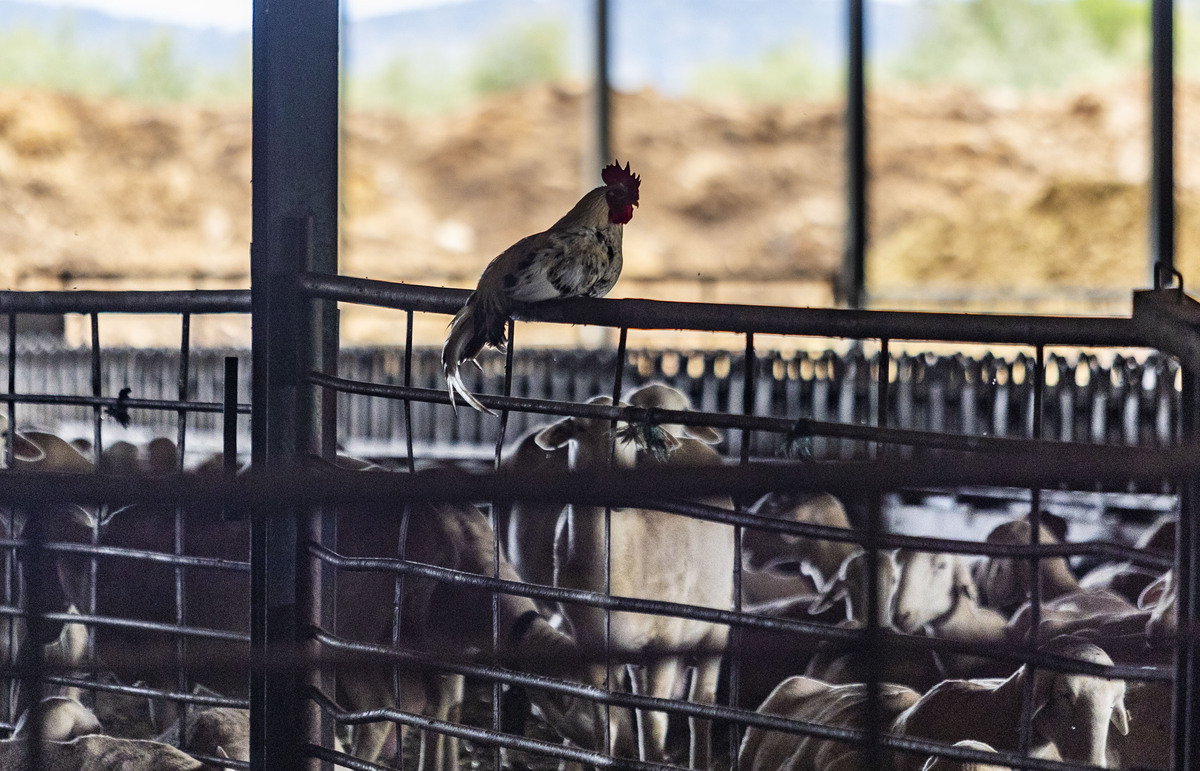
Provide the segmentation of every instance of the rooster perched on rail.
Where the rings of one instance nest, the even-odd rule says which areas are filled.
[[[622,226],[630,221],[639,199],[640,177],[615,162],[602,169],[603,184],[584,195],[567,214],[547,230],[524,238],[493,259],[486,267],[475,290],[452,321],[441,357],[452,405],[457,394],[476,410],[494,414],[466,389],[460,373],[461,365],[474,359],[486,344],[502,351],[506,344],[506,325],[515,304],[573,297],[602,297],[612,289],[622,270]]]

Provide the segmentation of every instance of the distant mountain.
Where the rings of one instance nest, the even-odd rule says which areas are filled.
[[[613,0],[610,6],[613,78],[617,88],[634,89],[649,85],[669,94],[685,90],[697,66],[718,61],[750,63],[772,50],[795,45],[810,45],[818,61],[833,65],[844,55],[846,34],[844,0]],[[482,42],[506,31],[536,21],[556,21],[565,28],[572,71],[586,72],[591,55],[590,34],[593,5],[589,0],[464,0],[351,22],[344,38],[349,70],[368,73],[399,57],[412,61],[433,60],[452,65],[469,61]],[[176,26],[118,18],[92,10],[56,8],[11,0],[0,0],[0,34],[25,26],[50,37],[70,33],[76,45],[128,58],[155,35],[170,34],[181,62],[219,71],[232,69],[232,64],[250,48],[250,34]],[[894,54],[910,42],[921,20],[919,6],[876,1],[869,6],[870,49],[877,55]]]

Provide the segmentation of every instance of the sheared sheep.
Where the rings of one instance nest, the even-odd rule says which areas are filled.
[[[59,742],[68,741],[78,737],[102,732],[102,726],[95,714],[74,697],[62,696],[51,696],[42,699],[38,710],[25,710],[17,721],[13,733],[14,737],[25,738],[39,737],[44,740]],[[37,725],[32,724],[36,719]]]
[[[927,761],[922,771],[1008,771],[1012,767],[966,761],[957,761],[932,755]],[[995,752],[995,749],[985,743],[972,740],[957,741],[953,746],[985,752]]]
[[[810,577],[818,589],[824,589],[846,559],[859,548],[855,542],[815,539],[750,528],[745,528],[742,546],[748,570],[764,571],[778,566],[796,564],[801,573]],[[845,509],[839,500],[827,493],[776,493],[764,495],[750,509],[750,513],[773,519],[788,520],[851,530],[851,525]]]
[[[568,507],[555,547],[555,581],[558,586],[726,609],[732,605],[734,552],[732,527],[647,509],[613,508],[608,519],[603,507],[573,505]],[[696,661],[691,696],[700,703],[713,703],[728,630],[723,626],[685,619],[616,612],[611,614],[610,641],[612,660],[626,664],[643,663],[642,671],[633,675],[635,691],[669,699],[681,690],[687,660]],[[621,425],[615,438],[615,464],[625,468],[661,463],[676,465],[719,465],[721,457],[705,443],[690,437],[678,437],[663,428]],[[610,450],[609,421],[567,417],[537,434],[538,445],[546,449],[569,447],[571,469],[606,466]],[[563,609],[581,646],[597,661],[601,661],[606,629],[606,610],[589,606],[567,605]],[[640,723],[638,750],[645,759],[664,760],[668,716],[650,712]],[[691,720],[691,765],[698,769],[710,765],[710,721]],[[589,666],[588,681],[597,686],[605,682],[607,666],[600,663]],[[642,448],[638,444],[646,438],[666,446],[667,460],[657,457],[664,447]],[[605,554],[606,518],[611,522],[611,554]],[[703,501],[726,508],[733,508],[728,496]],[[628,741],[616,726],[612,736],[617,747]],[[649,406],[656,395],[643,391],[642,406]],[[598,397],[589,403],[611,404],[607,397]],[[591,746],[603,747],[598,735]]]
[[[1109,767],[1107,753],[1110,724],[1121,736],[1130,733],[1130,722],[1125,703],[1125,682],[1087,675],[1061,673],[1039,668],[1035,674],[1033,709],[1033,751],[1050,758],[1056,755],[1067,761]],[[892,733],[950,743],[968,739],[982,741],[1001,751],[1017,751],[1027,667],[1023,666],[1006,679],[952,680],[942,681],[894,719]],[[1112,665],[1112,659],[1099,647],[1072,637],[1058,637],[1046,644],[1043,651],[1097,664]],[[895,755],[896,767],[902,771],[922,769],[927,757],[897,751]]]
[[[979,607],[977,588],[964,561],[958,555],[900,549],[895,554],[897,580],[895,592],[892,597],[892,620],[900,631],[911,634],[923,630],[931,636],[963,642],[1001,644],[1008,640],[1008,619],[996,611]],[[977,677],[1006,675],[1014,668],[1009,664],[971,655],[936,653],[936,658],[943,665],[943,675],[954,677]]]
[[[1032,579],[1029,560],[1025,558],[993,557],[983,563],[983,574],[977,581],[981,594],[981,604],[1009,615],[1030,598]],[[1080,590],[1079,582],[1071,571],[1065,557],[1040,559],[1041,590],[1040,595],[1043,601]],[[1002,524],[993,529],[985,539],[989,543],[1012,545],[1030,545],[1031,528],[1027,519],[1017,519]],[[1066,537],[1066,522],[1062,518],[1043,512],[1040,517],[1039,540],[1042,545],[1062,542]]]
[[[748,727],[741,745],[739,767],[745,771],[853,771],[864,767],[863,750],[857,746],[835,740]],[[760,713],[844,728],[865,729],[867,688],[864,684],[833,685],[809,677],[795,676],[783,681],[757,709]],[[912,689],[891,683],[880,683],[880,720],[885,727],[897,716],[917,702],[921,695]]]
[[[860,549],[848,557],[810,611],[818,614],[841,598],[846,602],[846,618],[837,626],[860,629],[866,626],[868,594],[867,577],[868,553]],[[866,662],[857,646],[833,641],[823,641],[804,672],[806,676],[832,683],[864,682],[867,677]],[[913,651],[900,655],[887,656],[883,660],[879,679],[923,690],[939,680],[936,661],[932,655]],[[892,599],[896,586],[896,566],[892,551],[878,551],[877,558],[879,575],[877,604],[878,622],[881,628],[892,628]]]
[[[200,761],[169,745],[145,740],[124,739],[95,734],[80,737],[68,742],[42,742],[39,748],[40,763],[36,769],[32,767],[31,749],[28,741],[22,739],[0,740],[0,767],[8,771],[111,771],[116,768],[125,771],[198,771],[204,768]]]

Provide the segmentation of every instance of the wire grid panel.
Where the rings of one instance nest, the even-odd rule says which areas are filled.
[[[177,745],[197,730],[193,719],[208,709],[236,711],[245,707],[249,545],[246,523],[224,516],[221,507],[46,502],[44,482],[37,493],[4,502],[4,673],[0,723],[7,732],[44,696],[75,692],[112,736],[143,739],[167,733]],[[247,298],[224,292],[166,293],[148,301],[143,293],[114,293],[85,301],[73,293],[5,294],[0,300],[13,333],[19,311],[46,314],[86,310],[87,301],[103,307],[90,312],[91,345],[69,355],[81,360],[84,376],[69,383],[32,380],[16,336],[10,333],[5,360],[5,425],[22,427],[6,433],[4,462],[10,473],[74,473],[89,477],[114,476],[135,481],[170,476],[182,471],[191,426],[210,416],[225,414],[226,456],[236,459],[238,416],[249,413],[249,403],[239,400],[237,358],[226,358],[225,383],[199,393],[192,373],[191,312],[239,313],[248,308]],[[130,379],[112,364],[99,342],[102,313],[111,311],[177,313],[181,346],[172,354],[173,374],[160,371],[155,383]],[[58,435],[26,427],[47,409],[79,426],[71,444]],[[237,759],[222,761],[214,747],[194,747],[196,756],[237,768],[249,765]],[[29,766],[55,762],[51,749],[38,759],[34,743]],[[27,713],[23,730],[28,737],[44,726]],[[206,466],[219,474],[223,465],[220,451]]]
[[[896,314],[859,314],[850,319],[849,315],[837,321],[850,321],[856,335],[862,337],[875,337],[881,341],[881,360],[890,361],[889,344],[893,337],[913,336],[920,339],[959,340],[970,342],[1014,342],[1011,329],[1005,327],[1010,322],[1021,329],[1031,340],[1032,355],[1027,357],[1021,364],[1025,371],[1016,385],[1022,386],[1028,397],[1026,431],[1022,432],[1028,439],[977,438],[958,435],[933,434],[928,432],[889,428],[896,418],[897,404],[893,395],[896,384],[905,381],[892,366],[884,368],[864,366],[863,369],[873,370],[872,379],[865,384],[867,390],[874,393],[874,400],[867,400],[875,406],[875,417],[871,427],[850,426],[855,420],[854,416],[838,415],[846,421],[825,421],[777,417],[773,415],[755,415],[755,408],[762,403],[756,398],[758,390],[753,387],[757,361],[754,350],[754,331],[747,332],[742,375],[744,376],[740,415],[728,413],[690,412],[686,413],[675,410],[659,410],[651,411],[635,408],[618,409],[601,405],[584,405],[511,396],[512,355],[510,347],[507,372],[511,375],[503,379],[501,388],[491,396],[481,396],[490,407],[501,409],[495,456],[497,460],[501,457],[501,448],[505,440],[505,430],[510,411],[518,411],[538,415],[571,415],[575,421],[589,420],[595,423],[620,420],[629,427],[625,431],[643,430],[648,424],[666,424],[677,420],[695,426],[714,425],[733,433],[739,433],[749,439],[756,433],[774,433],[789,441],[800,439],[817,438],[825,434],[844,439],[853,438],[879,457],[900,457],[904,454],[893,452],[891,448],[898,445],[906,448],[909,455],[915,453],[919,460],[937,459],[937,464],[945,470],[956,468],[964,452],[1001,453],[1002,460],[995,463],[997,471],[1013,467],[1012,453],[1025,451],[1040,454],[1044,450],[1043,439],[1047,433],[1044,417],[1046,410],[1045,406],[1048,396],[1061,401],[1075,396],[1074,391],[1068,395],[1068,389],[1059,385],[1074,380],[1076,384],[1086,386],[1096,379],[1090,375],[1093,371],[1086,357],[1079,359],[1075,367],[1068,367],[1065,360],[1060,357],[1050,358],[1050,364],[1057,371],[1053,377],[1048,377],[1046,346],[1059,344],[1086,345],[1144,346],[1145,344],[1131,325],[1103,323],[1092,325],[1085,321],[1067,326],[1059,326],[1062,320],[1045,320],[1045,325],[1039,325],[1038,321],[1012,319],[1001,320],[989,329],[983,329],[977,325],[971,330],[972,322],[963,317],[961,325],[954,317],[944,316],[938,317]],[[885,594],[873,591],[866,592],[866,610],[864,626],[847,634],[846,630],[826,625],[814,630],[811,620],[802,614],[799,620],[785,617],[765,616],[758,614],[745,615],[741,613],[747,596],[747,586],[744,582],[748,576],[756,581],[760,578],[747,571],[738,559],[733,570],[732,583],[736,588],[730,606],[718,612],[718,617],[731,623],[731,628],[738,630],[730,636],[732,643],[730,650],[726,655],[727,661],[740,662],[749,660],[760,664],[764,661],[762,645],[769,653],[772,646],[791,645],[788,653],[795,653],[796,639],[802,640],[810,645],[812,636],[833,638],[834,642],[840,638],[845,646],[847,639],[859,640],[859,645],[866,643],[867,650],[879,652],[906,650],[911,646],[937,648],[944,643],[961,654],[963,646],[955,647],[954,640],[916,643],[910,635],[898,635],[891,631],[892,619],[887,615],[890,606]],[[1095,557],[1097,547],[1107,554],[1122,554],[1121,558],[1144,566],[1150,571],[1160,571],[1171,566],[1170,556],[1150,555],[1128,548],[1122,549],[1118,543],[1105,543],[1059,547],[1057,551],[1049,552],[1044,550],[1040,528],[1027,528],[1026,543],[1009,544],[1015,551],[996,551],[994,547],[968,542],[950,542],[936,539],[932,540],[915,537],[904,538],[885,533],[883,527],[885,505],[896,506],[875,494],[865,496],[850,494],[846,500],[850,504],[852,529],[839,531],[823,530],[817,525],[816,530],[808,529],[801,522],[801,531],[808,537],[824,535],[835,536],[840,540],[864,543],[868,546],[868,552],[873,554],[882,549],[898,546],[924,551],[941,550],[963,553],[977,553],[990,554],[993,559],[999,559],[1006,556],[1023,558],[1019,562],[1029,559],[1037,561],[1052,554],[1056,558],[1075,555],[1085,556],[1090,553]],[[648,602],[644,599],[611,596],[605,590],[612,585],[612,574],[606,572],[602,580],[588,588],[600,591],[589,596],[569,593],[563,586],[554,591],[546,589],[544,580],[536,581],[533,596],[562,602],[566,600],[581,602],[606,611],[601,641],[576,639],[574,643],[594,652],[598,644],[604,652],[599,661],[620,661],[622,656],[652,670],[655,657],[643,651],[633,655],[627,650],[615,652],[612,636],[612,610],[627,611],[633,609],[645,612],[659,611],[673,616],[709,620],[714,618],[712,609],[682,608],[677,604]],[[591,693],[599,702],[624,706],[638,704],[660,708],[673,714],[712,717],[718,717],[736,724],[765,719],[761,714],[756,717],[744,711],[726,711],[721,708],[690,704],[677,700],[656,700],[644,697],[646,684],[639,679],[645,676],[636,668],[626,673],[620,669],[600,667],[605,673],[603,677],[597,678],[594,673],[588,684],[594,688],[602,686],[603,691]],[[418,403],[426,405],[426,409],[446,409],[430,405],[448,405],[448,397],[438,389],[414,386],[411,375],[413,355],[406,353],[404,367],[406,375],[403,384],[372,383],[345,378],[326,372],[313,372],[308,377],[309,382],[317,386],[373,397],[390,397],[404,400],[405,410],[414,412]],[[883,758],[884,746],[890,750],[905,747],[905,741],[886,737],[879,739],[879,733],[886,727],[889,717],[883,710],[884,700],[877,684],[886,672],[881,661],[888,659],[869,655],[860,664],[863,668],[858,679],[865,681],[865,697],[862,719],[858,727],[866,729],[866,737],[875,737],[875,741],[868,741],[864,749],[868,762],[872,756],[877,760]],[[400,725],[440,728],[463,738],[469,738],[483,744],[529,747],[520,740],[497,730],[507,724],[504,709],[506,691],[503,693],[498,685],[492,685],[490,715],[476,719],[480,721],[468,728],[453,728],[443,723],[429,723],[427,719],[405,711],[386,713]],[[372,285],[378,292],[372,299],[394,307],[409,309],[410,315],[413,310],[427,311],[433,309],[445,312],[454,305],[454,292],[448,292],[440,296],[437,290],[418,287],[387,287],[376,282],[363,282],[359,280],[351,280],[356,282],[354,289],[355,301],[362,301],[363,285]],[[740,542],[744,536],[743,528],[748,527],[755,533],[762,530],[774,530],[779,538],[788,531],[786,526],[795,523],[766,520],[746,511],[746,506],[754,499],[741,499],[730,516],[727,510],[700,510],[684,506],[684,511],[680,512],[679,504],[654,503],[655,508],[698,516],[704,519],[724,522],[733,528],[735,542]],[[491,622],[492,656],[504,658],[512,655],[511,645],[513,641],[506,636],[512,631],[505,626],[505,612],[509,612],[508,621],[512,620],[512,608],[504,603],[513,600],[512,595],[502,594],[491,604],[492,616]],[[1034,646],[1018,639],[1015,646],[1008,644],[982,647],[987,653],[1000,656],[1001,666],[1008,666],[1010,672],[1023,660],[1026,667],[1032,666],[1030,656],[1034,656]],[[1021,725],[1019,745],[1007,749],[1026,751],[1039,742],[1038,737],[1031,732],[1029,719],[1037,705],[1034,701],[1033,676],[1021,680],[1030,684],[1025,690],[1024,721]],[[621,738],[634,730],[629,723],[620,723],[627,718],[610,718],[607,733],[596,728],[593,749],[599,750],[616,745],[619,755]],[[508,547],[513,545],[513,531],[508,529],[507,536],[502,531],[504,510],[497,510],[492,522],[501,524],[493,535],[492,560],[489,564],[494,579],[500,578],[503,566],[504,551],[501,547],[501,539],[508,537]],[[1030,586],[1025,590],[1033,597],[1032,609],[1025,612],[1032,614],[1032,629],[1040,629],[1041,598],[1051,599],[1051,592],[1059,587],[1043,587],[1041,576],[1043,571],[1031,571]],[[1127,677],[1142,677],[1158,683],[1170,680],[1171,651],[1169,647],[1157,662],[1159,668],[1131,675],[1131,668],[1113,670],[1100,667],[1102,672],[1117,672]],[[621,329],[621,342],[612,375],[612,395],[620,395],[626,385],[624,367],[627,358],[623,349],[625,328],[604,318],[600,323],[613,323]],[[338,710],[327,693],[322,703],[328,713],[337,717],[340,721],[354,723],[372,719],[372,709]],[[723,677],[723,687],[730,693],[725,698],[731,709],[738,704],[742,689],[738,672],[742,665],[736,662]],[[737,309],[729,313],[718,322],[714,321],[715,328],[726,330],[736,328],[754,328],[753,312],[761,309],[752,309],[747,319],[738,319]],[[1041,511],[1043,482],[1030,487],[1028,502],[1021,513],[1026,518],[1037,517]],[[338,279],[324,278],[319,287],[315,286],[319,279],[313,279],[312,295],[329,299],[338,298]],[[1154,443],[1163,443],[1179,435],[1179,427],[1169,424],[1157,425],[1147,433]],[[964,403],[971,403],[975,398],[970,387],[962,386],[982,382],[980,370],[976,369],[972,374],[963,374],[960,389]],[[888,585],[881,577],[879,568],[874,560],[867,560],[868,567],[865,578],[867,587],[884,589]],[[805,334],[844,334],[848,324],[839,324],[835,322],[826,326],[815,324],[805,329]],[[508,673],[501,670],[469,670],[470,674],[491,679],[494,683],[497,678],[511,684],[518,682],[508,679]],[[917,742],[924,752],[946,752],[951,756],[965,759],[980,758],[972,755],[970,749],[946,750],[944,746],[936,750]],[[579,755],[541,743],[534,748],[538,752],[553,756],[579,759]],[[1030,768],[1053,767],[1040,761],[1004,756],[1004,761],[1013,763],[1015,767]],[[1054,433],[1066,440],[1073,439],[1074,427],[1067,421],[1051,426]],[[736,756],[740,746],[738,729],[731,729],[728,754],[725,762]],[[1089,459],[1089,448],[1069,441],[1065,445],[1060,441],[1057,445],[1074,451],[1083,450],[1077,459]],[[346,556],[327,552],[317,553],[319,558],[344,567],[350,564],[340,560]],[[744,441],[741,445],[741,465],[747,470],[752,441]],[[599,537],[604,541],[603,546],[612,547],[611,514],[607,514],[605,534]],[[1161,684],[1154,686],[1156,696],[1169,701],[1170,695],[1170,686]],[[341,639],[334,635],[322,640],[329,645],[353,646],[354,642]],[[1055,667],[1064,664],[1060,658],[1057,662],[1052,654],[1048,660],[1034,659],[1040,667]],[[619,681],[627,677],[632,678],[634,695],[623,694]],[[843,738],[861,735],[852,730],[848,733],[837,733],[836,726],[823,735]],[[677,758],[686,757],[686,752],[676,745],[672,755],[650,759],[661,761],[671,757]],[[1066,378],[1064,374],[1077,368],[1084,368],[1089,377]],[[626,758],[617,762],[635,767],[647,761],[630,760],[628,746],[625,746]],[[687,652],[690,662],[703,657],[703,650],[689,648]],[[557,686],[564,689],[563,693],[582,695],[575,686],[561,683]],[[385,568],[384,562],[370,563],[356,563],[355,568],[364,569],[371,566]],[[395,750],[391,763],[400,764],[403,754],[403,746]],[[984,473],[983,481],[1000,481],[1006,474],[997,473],[990,476]],[[603,316],[601,304],[592,304],[591,309],[595,310],[590,320],[594,321],[596,316]],[[388,567],[403,574],[405,562],[400,554],[401,561]],[[559,508],[551,506],[541,512],[541,516],[555,516]],[[793,721],[786,730],[810,730],[814,727],[810,723],[802,729]],[[657,305],[670,312],[669,306],[681,306],[686,304],[648,303],[644,305]],[[555,317],[556,311],[538,315],[554,317],[549,319],[543,317],[539,320],[568,320],[561,317]],[[767,635],[755,637],[747,633],[747,630],[767,631]],[[764,331],[779,333],[778,322],[769,325]],[[506,490],[504,497],[516,496],[520,499],[521,491]],[[1140,429],[1126,435],[1136,443],[1140,434]],[[403,703],[403,692],[393,694],[392,698],[399,704]],[[493,584],[493,588],[515,589],[512,584]],[[1103,436],[1102,432],[1092,431],[1088,438],[1094,440]],[[798,674],[804,670],[797,664],[791,667],[791,674]],[[410,431],[408,448],[410,460],[414,458]],[[761,692],[751,699],[752,703],[742,705],[753,709]],[[572,727],[569,720],[564,730],[562,721],[558,723],[559,728],[569,733]],[[805,319],[783,322],[802,326],[806,323]],[[1161,486],[1163,481],[1160,475],[1150,474],[1158,481],[1154,484]],[[675,322],[668,318],[662,322],[664,326],[674,326]],[[791,597],[794,606],[799,605],[800,594]],[[613,551],[612,562],[623,556],[617,551]],[[377,655],[388,656],[383,648],[374,650]],[[564,522],[571,523],[573,515],[564,514]],[[484,762],[477,753],[471,762]],[[646,505],[646,499],[634,501],[635,505]],[[572,321],[582,320],[577,315],[569,314]],[[398,622],[394,622],[393,630],[403,629]],[[481,587],[490,586],[485,580],[476,584]],[[1161,710],[1169,709],[1164,702],[1157,706]],[[398,642],[402,635],[394,630],[394,637]],[[594,762],[599,759],[593,755],[584,757]],[[455,612],[467,613],[465,607],[459,607]],[[720,612],[731,612],[733,616],[719,616]],[[556,548],[547,543],[545,549],[552,551]],[[887,378],[880,377],[881,371],[889,373]],[[1174,508],[1175,503],[1167,503],[1167,509]],[[941,523],[939,532],[944,532],[945,523]],[[394,660],[398,654],[391,652],[390,657]],[[428,664],[428,650],[423,661]],[[1090,483],[1094,485],[1097,477],[1092,477]],[[994,360],[984,366],[995,366]],[[614,312],[609,318],[622,315]],[[551,462],[563,463],[563,458]],[[798,586],[798,582],[792,585],[793,591]],[[1087,756],[1076,760],[1088,761]],[[963,425],[964,430],[970,431],[970,427]],[[365,650],[361,647],[357,647],[359,653]],[[913,476],[914,483],[920,474]],[[699,310],[689,305],[689,310]],[[610,500],[602,502],[609,504],[614,503]],[[567,612],[568,622],[572,613]],[[878,325],[872,325],[872,321],[878,321]],[[970,414],[970,410],[964,410],[964,414]],[[621,648],[618,640],[615,648]],[[866,767],[875,767],[872,762]],[[649,311],[642,318],[650,316]],[[703,311],[697,316],[703,318]],[[397,595],[403,595],[398,588]],[[702,679],[702,675],[692,676]],[[1139,689],[1140,694],[1147,689]],[[1136,418],[1132,423],[1137,426]],[[463,703],[472,703],[470,699]],[[543,612],[548,612],[543,605]],[[739,547],[738,554],[743,553]]]
[[[674,712],[787,730],[813,729],[832,737],[851,738],[862,735],[835,727],[822,729],[726,707],[697,705],[681,701],[656,701],[651,697],[625,694],[614,680],[605,688],[558,678],[549,681],[519,670],[521,660],[499,659],[506,667],[498,670],[486,652],[519,653],[519,644],[537,621],[517,599],[528,595],[541,600],[589,604],[612,610],[635,609],[646,612],[695,618],[700,621],[727,624],[743,631],[733,636],[735,649],[742,650],[741,660],[763,661],[762,651],[773,652],[772,645],[817,637],[835,640],[876,640],[883,650],[904,650],[913,645],[938,647],[938,642],[926,643],[889,633],[878,624],[879,612],[871,612],[867,618],[877,620],[858,632],[827,625],[814,626],[808,617],[793,618],[761,612],[743,613],[738,604],[747,597],[746,570],[735,573],[734,583],[742,583],[730,608],[693,609],[668,602],[612,597],[607,594],[494,582],[516,578],[504,572],[499,543],[483,516],[460,504],[457,514],[486,534],[492,557],[473,564],[450,564],[435,550],[425,555],[407,554],[408,543],[437,544],[436,538],[420,538],[410,530],[414,521],[427,530],[441,520],[416,504],[407,508],[395,505],[398,498],[389,499],[388,505],[369,509],[369,529],[342,528],[342,533],[370,532],[373,544],[364,557],[341,553],[342,546],[313,545],[312,554],[318,561],[337,566],[342,571],[375,577],[374,590],[382,588],[392,598],[390,618],[384,623],[393,631],[381,638],[356,640],[346,636],[346,618],[356,619],[354,614],[339,613],[328,625],[323,617],[314,635],[327,655],[339,654],[357,665],[349,670],[370,669],[362,663],[381,656],[383,661],[404,663],[391,677],[391,692],[383,701],[396,707],[395,711],[354,710],[345,708],[345,689],[356,687],[353,678],[341,677],[340,683],[317,698],[316,703],[345,726],[357,726],[351,731],[331,732],[323,750],[313,750],[326,757],[334,757],[333,733],[338,733],[359,750],[372,731],[365,727],[382,715],[403,724],[444,729],[471,740],[478,747],[504,743],[538,753],[598,761],[596,756],[583,749],[564,749],[547,741],[549,734],[526,742],[513,733],[504,714],[517,714],[508,692],[493,689],[487,714],[473,713],[470,707],[479,701],[465,700],[466,714],[450,712],[436,717],[454,719],[443,723],[430,721],[414,700],[414,693],[440,704],[430,694],[454,693],[454,684],[445,685],[445,678],[434,678],[414,676],[426,667],[452,667],[451,671],[485,681],[507,681],[508,685],[539,686],[566,699],[591,699],[616,705],[616,712],[632,703],[664,708]],[[103,658],[118,675],[104,680],[55,677],[49,684],[75,683],[88,689],[92,705],[99,709],[113,709],[123,715],[136,708],[129,703],[147,705],[152,697],[158,711],[165,705],[186,720],[206,707],[240,708],[247,705],[236,684],[246,676],[245,631],[229,619],[245,615],[245,608],[238,610],[238,597],[250,602],[246,552],[236,544],[246,545],[248,526],[243,507],[218,505],[210,500],[210,506],[141,506],[122,512],[92,511],[93,521],[105,522],[102,534],[93,531],[13,533],[5,543],[10,562],[33,541],[46,540],[51,558],[83,567],[94,593],[81,620],[94,631],[92,644],[103,647],[118,638],[126,645],[126,656],[107,654]],[[753,532],[774,532],[778,537],[826,535],[845,540],[873,539],[877,547],[902,546],[953,551],[980,549],[979,545],[922,539],[898,540],[882,535],[882,512],[875,498],[849,495],[844,500],[861,504],[855,513],[856,532],[822,530],[820,526],[782,520],[766,522],[740,507],[734,510],[682,504],[656,504],[665,510],[724,523],[728,527],[751,528]],[[677,419],[701,425],[711,422],[734,434],[749,426],[787,438],[796,428],[795,416],[754,415],[756,399],[743,398],[742,406],[747,415],[660,412],[656,415],[595,405],[582,406],[572,402],[526,404],[543,413],[565,412],[606,421],[618,416],[634,426]],[[826,432],[874,445],[880,437],[902,442],[906,447],[943,446],[938,464],[952,469],[956,457],[948,451],[973,449],[980,440],[975,438],[944,436],[901,430],[888,434],[891,411],[877,406],[894,404],[888,392],[895,384],[890,380],[877,382],[874,387],[884,389],[875,402],[878,409],[876,427],[847,426],[833,422],[809,421],[803,425],[805,436]],[[1125,559],[1162,570],[1170,561],[1111,545],[1090,544],[1073,546],[1069,553]],[[428,607],[451,608],[461,626],[438,630],[456,645],[428,645],[434,633],[418,622],[436,619]],[[120,400],[94,395],[73,398],[92,408],[98,436],[103,433],[103,409],[119,410]],[[40,615],[54,623],[78,620],[51,606],[49,613],[37,613],[38,607],[46,607],[50,598],[25,600],[26,610],[33,609],[34,627]],[[211,404],[187,405],[189,378],[181,376],[179,400],[155,406],[184,413],[188,408],[211,409]],[[749,674],[760,674],[755,668],[733,666],[724,683],[741,677],[742,683],[732,691],[740,695],[753,685]],[[386,731],[382,748],[394,758],[417,752],[417,741],[391,745]],[[425,497],[431,500],[465,494],[461,485],[426,492]],[[456,663],[447,663],[443,656],[452,649],[463,655],[462,643],[469,639],[475,643],[473,655],[456,657]],[[405,393],[411,401],[421,398],[444,403],[444,393],[433,390]],[[613,394],[623,391],[625,374],[615,363],[627,358],[619,355],[614,359]],[[1027,556],[1044,553],[1010,545],[1007,552],[991,550],[993,556]],[[984,440],[984,449],[1011,452],[1014,445],[999,439]],[[721,740],[715,744],[718,755],[732,755],[738,746],[737,733],[732,733],[728,751],[723,751]],[[741,354],[749,361],[755,361],[752,334]],[[11,599],[6,617],[15,618],[21,614],[20,603]],[[1015,666],[1021,657],[1008,649],[996,652]],[[753,709],[755,699],[724,698],[722,703],[739,703]],[[44,681],[26,666],[23,682],[36,683]],[[496,762],[491,753],[475,751],[475,759],[482,763]],[[540,487],[497,487],[507,498],[515,490],[526,491]],[[312,381],[332,387],[328,376],[313,373]],[[795,474],[780,468],[777,472],[780,487],[786,487],[787,474]],[[1041,489],[1031,489],[1034,511],[1039,508]],[[1012,440],[1018,446],[1034,452],[1038,443]],[[625,505],[644,503],[646,497],[610,502]],[[226,399],[226,411],[238,412],[237,399]],[[351,506],[344,506],[345,516],[366,516]],[[186,421],[182,421],[178,445],[185,446]],[[138,480],[145,486],[160,478],[152,473]],[[486,496],[467,494],[471,500],[486,501],[495,497],[495,492]],[[147,608],[165,616],[148,618],[138,612]],[[124,612],[112,612],[123,596],[127,598]],[[480,629],[492,628],[491,639],[479,639]],[[422,617],[421,596],[439,602],[426,606]],[[216,691],[191,692],[197,682]],[[771,633],[766,642],[752,635],[753,631]],[[188,360],[185,323],[182,361]],[[595,489],[583,484],[573,494],[583,494]],[[355,480],[337,480],[354,492]],[[743,370],[743,386],[750,381],[751,368]],[[344,592],[353,590],[353,581],[341,581]],[[496,588],[504,589],[493,604],[489,599]],[[1036,388],[1034,394],[1040,403],[1045,401],[1045,393]],[[1032,358],[1037,368],[1045,367],[1039,355]],[[129,597],[133,597],[139,610],[129,610]],[[9,586],[17,584],[14,571],[9,572]],[[10,714],[16,711],[18,694],[11,701]],[[53,578],[41,579],[42,587],[52,586]],[[380,544],[395,543],[395,549],[384,548],[379,554]],[[134,596],[128,590],[130,584],[142,589]],[[741,493],[741,501],[748,502],[756,496]],[[347,671],[332,664],[329,671],[340,673]],[[360,688],[378,687],[378,682],[369,681]],[[348,384],[363,391],[371,384]],[[19,399],[10,399],[10,412],[14,411]],[[148,447],[140,461],[151,461]],[[407,360],[399,367],[405,372],[411,371]],[[109,535],[121,533],[124,527],[125,535],[110,540]],[[619,717],[613,734],[622,732]],[[879,611],[880,600],[868,600]],[[139,463],[135,471],[143,472],[146,463]],[[480,598],[487,599],[480,616]],[[407,383],[392,388],[412,389]],[[57,522],[60,517],[47,516],[48,521]],[[678,729],[669,734],[677,742]],[[447,573],[449,567],[458,567],[457,572]],[[620,761],[637,767],[640,762]],[[743,388],[743,397],[754,389]],[[51,630],[37,632],[44,638]],[[624,677],[619,670],[611,677]],[[19,394],[10,384],[10,394]],[[101,436],[96,446],[105,446]],[[153,671],[153,677],[138,676]],[[953,335],[952,327],[942,334]],[[543,662],[553,659],[539,655]]]

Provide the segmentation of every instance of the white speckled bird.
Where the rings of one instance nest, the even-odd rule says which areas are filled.
[[[622,225],[629,222],[638,203],[640,178],[631,172],[629,163],[622,169],[616,161],[602,169],[603,184],[584,195],[569,212],[547,230],[522,239],[493,259],[484,270],[476,288],[452,321],[442,352],[443,367],[453,407],[457,394],[475,409],[494,415],[465,388],[460,372],[461,365],[474,359],[486,344],[502,351],[506,344],[506,326],[515,302],[526,303],[573,297],[603,297],[614,287],[622,269]]]

